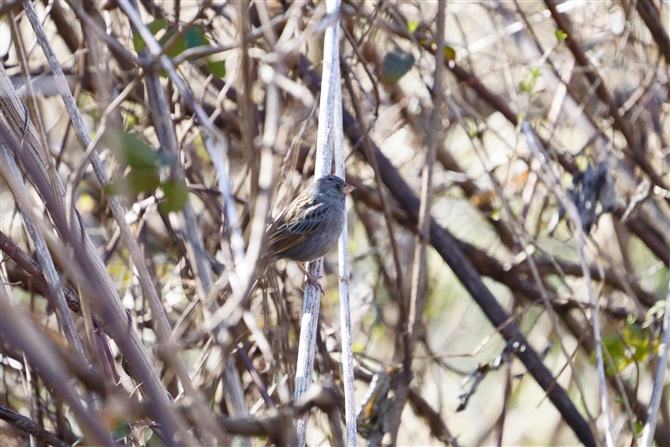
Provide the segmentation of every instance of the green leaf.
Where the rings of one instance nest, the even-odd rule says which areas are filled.
[[[188,49],[196,47],[209,45],[210,42],[201,29],[196,27],[193,27],[189,29],[174,42],[165,53],[168,57],[173,58],[177,56]],[[163,48],[177,32],[175,29],[166,32],[166,34],[161,38],[160,43]]]
[[[353,352],[356,353],[361,354],[359,353],[364,353],[365,349],[367,345],[366,344],[359,341],[353,343]]]
[[[470,138],[475,138],[479,137],[480,133],[479,129],[476,123],[469,121],[466,122],[469,133]]]
[[[203,163],[211,163],[211,159],[209,154],[206,148],[202,137],[198,134],[193,141],[193,145],[195,148],[195,152],[197,156],[201,158]]]
[[[396,82],[411,69],[415,61],[414,56],[410,53],[404,52],[399,49],[394,49],[385,55],[382,65],[382,82],[387,85],[392,84]]]
[[[160,180],[156,171],[131,171],[123,178],[105,186],[104,190],[107,195],[136,195],[143,192],[153,193],[160,185]]]
[[[112,428],[112,436],[117,439],[122,438],[130,434],[129,428],[126,420],[122,419],[116,420],[118,421],[113,421],[115,426],[109,427]]]
[[[562,43],[567,39],[568,35],[566,32],[560,29],[556,29],[558,30],[555,30],[555,35],[559,43]]]
[[[192,27],[187,30],[183,37],[185,44],[186,49],[192,48],[200,46],[205,46],[210,44],[209,39],[205,35],[203,30],[196,27]]]
[[[539,68],[535,67],[528,72],[527,73],[524,80],[520,84],[520,88],[521,90],[530,94],[535,86],[540,73]]]
[[[628,366],[634,363],[644,362],[648,360],[650,352],[650,345],[649,332],[634,318],[629,318],[626,322],[621,335],[617,334],[606,335],[602,337],[603,348],[606,348],[612,359],[616,372],[621,372]],[[606,360],[606,373],[612,376],[614,372]],[[595,354],[592,354],[590,358],[595,359]]]
[[[182,36],[172,43],[165,53],[168,57],[173,58],[180,54],[186,49],[185,45],[184,36]],[[167,44],[176,33],[176,30],[168,30],[162,38],[160,39],[159,43],[163,48]]]
[[[410,33],[414,33],[418,28],[420,24],[420,22],[418,21],[409,20],[407,24],[407,28]]]
[[[579,155],[575,157],[574,156],[574,161],[573,161],[580,173],[581,172],[582,173],[586,171],[589,165],[589,161],[590,161],[589,157],[583,155]]]
[[[445,45],[444,49],[444,53],[445,59],[450,60],[455,60],[456,56],[456,54],[455,49],[449,46]]]
[[[501,213],[503,209],[503,207],[502,205],[492,210],[491,214],[491,218],[495,221],[497,221],[500,219]]]
[[[159,164],[159,158],[157,152],[147,143],[141,139],[134,133],[122,133],[118,146],[119,152],[114,154],[119,158],[120,162],[125,164],[136,170],[149,170],[157,168]]]
[[[166,27],[168,23],[166,19],[162,18],[158,18],[152,22],[147,25],[147,27],[152,34],[152,35],[156,35],[158,32]]]
[[[134,31],[132,40],[133,42],[133,46],[135,50],[138,54],[144,49],[146,45],[139,33],[135,32]]]
[[[154,37],[158,32],[166,27],[168,23],[165,19],[159,18],[146,25],[149,30]],[[133,45],[136,52],[138,53],[144,49],[146,45],[139,33],[135,32],[133,34]]]
[[[648,332],[643,328],[641,324],[635,321],[627,322],[625,326],[623,336],[626,343],[633,351],[633,359],[639,362],[643,362],[647,360],[650,352],[650,346]]]
[[[159,210],[163,213],[176,212],[182,209],[186,203],[189,191],[184,179],[179,180],[170,180],[163,182],[161,186],[165,196],[164,201],[159,206]]]
[[[210,70],[213,76],[219,79],[224,78],[226,74],[226,70],[225,61],[217,61],[207,60],[206,63]]]
[[[107,146],[117,160],[124,166],[129,166],[136,170],[152,170],[163,164],[159,160],[160,157],[154,149],[137,135],[133,133],[118,131],[109,131],[104,135],[104,140]]]
[[[627,350],[620,336],[616,334],[609,335],[602,336],[602,343],[604,348],[606,348],[613,360],[615,371],[611,370],[611,365],[607,361],[605,356],[606,373],[611,376],[616,372],[620,372],[632,363],[631,360],[627,354]],[[595,362],[595,351],[591,355],[592,362]]]

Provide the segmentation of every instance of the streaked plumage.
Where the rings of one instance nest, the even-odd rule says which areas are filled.
[[[302,192],[270,226],[267,231],[268,237],[265,259],[270,261],[284,258],[302,262],[308,262],[323,256],[330,251],[337,241],[342,231],[346,216],[345,207],[345,195],[356,189],[335,175],[327,175],[317,180],[309,188]]]

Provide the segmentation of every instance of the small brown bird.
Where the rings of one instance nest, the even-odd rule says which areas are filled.
[[[308,188],[301,193],[276,219],[267,230],[267,243],[264,258],[265,262],[273,262],[279,259],[288,259],[296,261],[303,271],[308,277],[308,281],[312,282],[303,263],[309,262],[323,256],[329,252],[338,240],[346,220],[345,199],[346,195],[357,189],[333,174],[318,179]]]
[[[265,266],[280,259],[289,259],[295,261],[307,277],[307,282],[320,286],[309,274],[303,263],[309,262],[323,256],[329,252],[338,240],[343,228],[346,217],[345,201],[346,195],[357,189],[334,175],[328,175],[318,179],[295,199],[287,207],[266,230],[267,240],[261,264]],[[227,284],[219,294],[224,295],[230,292],[230,284]],[[218,280],[217,285],[227,280],[223,277]]]

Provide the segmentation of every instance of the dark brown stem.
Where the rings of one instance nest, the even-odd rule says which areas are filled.
[[[58,447],[69,447],[68,443],[58,438],[57,436],[41,427],[30,419],[20,414],[5,406],[0,404],[0,419],[4,420],[16,428],[36,438],[46,444]]]

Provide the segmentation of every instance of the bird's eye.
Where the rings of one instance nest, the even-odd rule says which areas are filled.
[[[335,186],[338,190],[341,189],[341,185],[340,184],[336,184]]]

